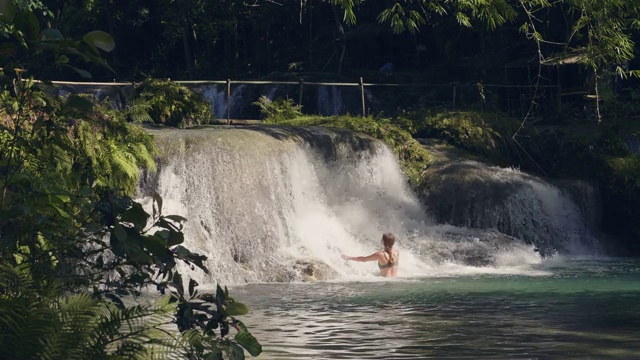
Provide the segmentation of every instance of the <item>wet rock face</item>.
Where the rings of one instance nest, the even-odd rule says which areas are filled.
[[[298,271],[301,276],[301,280],[306,282],[309,281],[311,282],[328,280],[337,277],[337,273],[330,267],[326,264],[322,262],[313,260],[297,260],[295,263],[294,268]]]
[[[474,162],[464,162],[462,163],[452,163],[430,170],[418,192],[419,196],[428,210],[435,218],[437,222],[461,226],[480,228],[491,227],[495,225],[491,215],[495,208],[505,203],[508,198],[517,192],[519,188],[518,184],[501,181],[495,177],[495,173],[490,168],[483,164]]]
[[[557,251],[575,254],[587,254],[600,252],[597,240],[591,235],[598,222],[598,215],[586,211],[593,207],[598,207],[597,194],[584,190],[589,188],[588,184],[553,184],[544,179],[524,173],[516,169],[492,166],[476,160],[469,160],[457,153],[441,147],[433,149],[431,144],[428,148],[436,157],[436,161],[425,173],[421,186],[417,190],[417,194],[427,210],[439,223],[471,228],[496,229],[505,234],[535,245],[541,253]]]

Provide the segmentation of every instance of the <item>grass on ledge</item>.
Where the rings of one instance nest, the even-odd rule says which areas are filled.
[[[333,116],[329,117],[315,116],[301,116],[291,119],[266,119],[264,124],[270,124],[296,126],[321,126],[331,128],[338,128],[366,134],[382,141],[395,153],[401,165],[403,171],[412,186],[418,185],[423,170],[434,160],[432,154],[428,151],[406,131],[392,124],[390,119],[382,118],[361,117],[349,116]]]

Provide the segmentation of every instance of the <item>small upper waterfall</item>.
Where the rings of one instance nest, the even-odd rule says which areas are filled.
[[[212,109],[214,114],[217,119],[227,119],[227,103],[228,105],[226,86],[221,86],[209,85],[207,86],[202,86],[197,88],[202,94],[212,105]],[[246,85],[240,84],[241,85],[234,86],[229,97],[229,101],[231,105],[230,112],[232,118],[242,118],[241,112],[245,104],[243,102],[243,98]]]
[[[318,89],[317,103],[318,113],[320,115],[328,116],[335,115],[340,115],[344,113],[343,107],[342,94],[337,86],[320,86]]]
[[[327,116],[338,115],[361,113],[361,98],[358,87],[314,85],[304,85],[302,104],[305,113]],[[278,98],[288,99],[294,99],[297,104],[300,100],[300,85],[283,84],[285,85],[275,84],[264,85],[258,84],[242,84],[232,83],[229,99],[231,106],[229,110],[231,119],[260,119],[259,108],[251,105],[262,96],[274,100]],[[227,86],[223,84],[204,84],[186,85],[202,94],[212,105],[214,114],[217,119],[227,119]],[[369,104],[373,102],[375,98],[371,90],[365,90],[365,96]]]
[[[369,264],[345,262],[340,259],[341,252],[360,256],[378,250],[382,232],[392,231],[397,235],[402,255],[401,277],[467,272],[527,272],[542,260],[533,247],[518,239],[493,229],[471,229],[435,224],[406,183],[394,156],[387,147],[377,140],[345,131],[309,128],[248,127],[231,129],[207,128],[187,130],[150,130],[156,137],[160,153],[158,173],[142,180],[140,198],[145,200],[152,191],[157,191],[164,199],[164,213],[182,215],[188,219],[185,229],[187,246],[207,255],[212,277],[199,279],[204,282],[223,281],[227,283],[301,280],[311,273],[328,278],[370,278],[375,271]],[[562,215],[564,200],[549,188],[539,188],[540,192],[551,191],[541,211],[526,214],[530,205],[515,198],[505,206],[505,213],[521,211],[520,219],[529,221],[531,226],[553,226],[572,217]],[[543,219],[535,217],[548,212],[553,215]],[[505,186],[518,187],[522,184],[510,184],[505,178]]]

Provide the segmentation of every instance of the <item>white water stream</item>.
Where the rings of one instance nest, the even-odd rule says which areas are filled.
[[[494,230],[468,229],[434,224],[426,214],[415,195],[408,189],[396,159],[386,146],[370,138],[322,129],[289,129],[261,127],[240,129],[153,130],[161,153],[159,173],[143,182],[141,198],[155,190],[164,198],[164,214],[180,214],[188,219],[185,229],[187,247],[208,256],[207,264],[212,275],[193,274],[202,283],[284,282],[305,280],[305,268],[315,266],[315,276],[330,280],[375,280],[377,268],[374,263],[344,262],[339,254],[367,255],[379,249],[381,233],[388,232],[396,234],[401,255],[399,276],[403,277],[452,275],[470,273],[501,273],[534,274],[545,273],[536,266],[542,261],[532,246]],[[528,206],[518,201],[506,206]],[[528,209],[509,209],[509,211],[524,211]]]

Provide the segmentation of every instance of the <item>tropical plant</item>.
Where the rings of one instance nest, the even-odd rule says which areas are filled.
[[[259,107],[262,115],[269,119],[269,121],[274,122],[293,119],[302,116],[302,106],[294,103],[293,99],[287,98],[288,99],[277,98],[276,100],[272,100],[265,96],[261,96],[253,105]]]
[[[213,302],[195,295],[195,282],[189,280],[190,298],[184,299],[182,277],[175,267],[181,262],[204,269],[205,256],[190,252],[183,244],[182,217],[162,214],[162,199],[155,195],[151,215],[131,198],[141,169],[155,170],[153,156],[155,149],[152,137],[127,119],[144,119],[145,106],[135,102],[125,113],[87,96],[73,95],[65,97],[47,94],[34,79],[41,71],[54,67],[70,67],[68,54],[103,65],[98,49],[113,50],[113,41],[107,33],[93,33],[76,42],[65,38],[55,29],[40,30],[38,18],[26,7],[16,7],[11,0],[0,0],[0,21],[7,37],[0,54],[5,65],[0,81],[0,352],[4,358],[135,358],[155,356],[157,345],[180,350],[183,357],[206,358],[225,354],[233,358],[243,358],[243,345],[252,355],[260,353],[259,343],[231,316],[246,313],[246,307],[236,302],[224,290]],[[151,286],[172,294],[156,306],[127,306],[122,297],[139,295]],[[228,338],[228,331],[216,337],[211,330],[232,324],[239,330],[235,341]],[[171,330],[161,326],[172,323],[182,324]],[[81,76],[86,70],[73,67]],[[199,344],[205,342],[210,345],[204,350]],[[189,306],[192,311],[179,311]]]
[[[178,83],[167,80],[153,79],[149,78],[142,82],[136,89],[136,99],[143,102],[149,106],[148,113],[155,123],[183,128],[204,124],[208,123],[213,117],[212,112],[212,105],[199,93],[191,90],[185,86]]]

